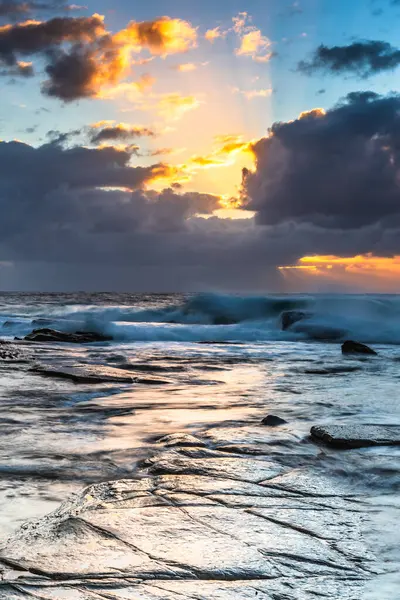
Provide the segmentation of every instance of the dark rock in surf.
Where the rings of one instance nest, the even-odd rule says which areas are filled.
[[[391,445],[400,445],[400,425],[360,425],[356,424],[344,425],[337,425],[333,424],[324,426],[313,426],[311,429],[311,436],[315,439],[325,442],[327,445],[344,449],[358,448],[372,446]]]
[[[90,343],[108,341],[112,339],[111,337],[92,332],[83,332],[79,331],[74,333],[63,332],[52,329],[43,328],[41,329],[36,329],[26,336],[23,340],[35,342],[53,342],[76,343]]]
[[[37,318],[33,320],[32,321],[32,325],[40,325],[45,327],[50,325],[55,322],[53,320],[45,318]]]
[[[287,421],[277,416],[273,415],[267,415],[261,422],[263,425],[273,427],[282,425],[287,424]]]
[[[310,314],[302,311],[296,311],[290,310],[292,311],[286,311],[281,314],[281,320],[282,330],[286,330],[296,323],[304,319],[310,318],[311,316]]]
[[[10,328],[14,326],[15,324],[16,323],[10,320],[8,320],[4,322],[2,327],[8,329],[6,328]]]
[[[237,321],[231,318],[221,315],[222,316],[218,316],[213,319],[213,325],[230,325],[235,324],[238,322]]]
[[[377,352],[365,345],[355,341],[347,340],[342,345],[342,354],[358,354],[377,355]]]

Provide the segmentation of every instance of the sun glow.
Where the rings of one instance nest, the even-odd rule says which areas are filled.
[[[346,257],[331,255],[304,256],[294,265],[288,265],[277,267],[284,277],[297,276],[310,277],[315,280],[341,284],[354,285],[389,292],[398,291],[400,274],[400,255],[388,256],[376,256],[370,253]]]

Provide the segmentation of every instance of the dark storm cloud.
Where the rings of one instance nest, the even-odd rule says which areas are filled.
[[[86,287],[86,276],[93,289],[188,290],[214,287],[222,289],[280,289],[284,276],[275,270],[277,266],[295,264],[301,256],[319,254],[350,256],[372,252],[376,255],[400,254],[400,199],[398,179],[400,155],[400,99],[396,96],[384,97],[368,92],[352,94],[325,115],[317,110],[304,114],[296,121],[274,124],[271,136],[254,144],[257,167],[254,173],[247,172],[243,183],[249,209],[257,211],[256,219],[231,220],[219,218],[212,214],[219,206],[219,198],[210,194],[184,193],[178,185],[158,192],[147,189],[158,175],[171,175],[171,167],[159,164],[145,168],[130,167],[132,152],[112,148],[92,149],[81,147],[64,148],[61,134],[56,131],[52,142],[36,148],[18,142],[0,143],[0,261],[42,265],[40,273],[61,273],[34,286]]]
[[[41,11],[48,12],[64,10],[62,11],[70,11],[79,9],[78,5],[70,5],[66,4],[61,0],[57,0],[46,2],[23,1],[15,0],[0,0],[0,18],[15,19],[26,17],[33,13]]]
[[[111,141],[127,141],[141,137],[153,137],[157,134],[151,129],[146,127],[130,126],[121,123],[118,124],[100,127],[92,127],[90,131],[90,142],[93,144],[98,144]]]
[[[63,148],[59,143],[50,143],[36,148],[20,142],[0,142],[0,188],[4,195],[8,193],[15,198],[26,195],[25,200],[27,204],[37,202],[50,192],[60,189],[75,190],[94,189],[102,187],[124,187],[133,189],[137,188],[157,177],[170,174],[171,168],[162,164],[158,164],[147,167],[134,167],[129,164],[132,154],[128,151],[118,150],[112,147],[93,149],[82,147]]]
[[[17,62],[16,64],[11,66],[7,66],[2,69],[0,65],[0,76],[22,77],[26,78],[33,77],[34,73],[33,67],[31,63]]]
[[[42,22],[30,21],[2,27],[0,29],[0,60],[9,65],[17,64],[17,56],[30,56],[51,50],[66,42],[72,43],[77,42],[87,42],[94,41],[104,30],[104,25],[101,18],[95,15],[90,17],[78,17],[74,18],[58,17]]]
[[[68,52],[62,51],[52,52],[50,64],[45,69],[49,79],[42,86],[42,90],[44,94],[68,102],[81,98],[90,97],[94,95],[93,82],[95,80],[98,69],[98,64],[95,56],[91,48],[77,45]]]
[[[163,17],[152,21],[140,22],[130,21],[126,27],[112,35],[105,28],[102,16],[96,14],[90,17],[58,17],[45,21],[28,21],[0,27],[0,66],[12,67],[17,64],[19,59],[36,55],[45,60],[45,70],[49,79],[42,84],[42,92],[46,95],[68,102],[82,98],[92,98],[101,97],[102,88],[112,88],[131,75],[131,66],[130,53],[145,49],[154,55],[165,55],[185,52],[196,46],[197,30],[185,21]],[[150,78],[142,76],[139,89],[144,89]]]
[[[366,226],[388,219],[398,218],[400,214],[400,194],[399,179],[400,157],[400,95],[381,97],[371,92],[349,94],[345,101],[324,114],[318,110],[302,114],[297,120],[273,124],[270,137],[259,140],[254,146],[256,169],[254,173],[244,171],[244,193],[248,199],[248,208],[258,212],[258,222],[265,224],[275,224],[286,221],[305,222],[324,227],[348,229]]]
[[[306,74],[311,75],[317,72],[323,72],[340,75],[346,73],[353,73],[364,78],[380,72],[391,70],[395,69],[400,63],[400,50],[383,41],[367,41],[354,42],[346,46],[338,46],[328,47],[322,44],[315,51],[310,61],[301,61],[298,65],[298,70]]]

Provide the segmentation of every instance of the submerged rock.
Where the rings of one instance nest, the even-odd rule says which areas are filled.
[[[199,439],[189,434],[183,433],[175,433],[173,434],[167,435],[157,440],[157,443],[162,444],[166,447],[172,447],[176,446],[183,447],[198,447],[205,446],[205,443]]]
[[[137,378],[132,375],[132,373],[116,368],[108,367],[100,365],[85,365],[63,366],[56,367],[44,365],[39,365],[31,369],[32,372],[45,376],[71,380],[78,383],[129,383],[138,382]]]
[[[333,447],[348,449],[372,446],[390,445],[400,445],[400,425],[360,425],[356,424],[344,425],[334,425],[314,426],[311,429],[311,434],[315,439],[320,440]]]
[[[108,341],[112,339],[111,337],[92,332],[86,332],[78,331],[74,333],[71,333],[46,328],[36,329],[26,336],[23,340],[35,342],[53,342],[76,343],[88,343]]]
[[[287,421],[277,416],[273,415],[268,415],[260,422],[264,425],[273,427],[283,425],[287,423]]]
[[[299,311],[289,310],[291,311],[286,311],[281,314],[281,320],[282,330],[286,330],[297,322],[311,317],[311,314],[303,311]]]
[[[376,351],[365,345],[355,341],[347,340],[342,345],[342,354],[360,354],[377,355]]]
[[[4,361],[21,362],[26,362],[26,356],[21,349],[17,347],[17,345],[10,342],[4,340],[0,340],[0,360]]]

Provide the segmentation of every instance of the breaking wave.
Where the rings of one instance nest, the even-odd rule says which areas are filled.
[[[217,294],[199,294],[184,298],[171,296],[157,306],[138,295],[132,305],[77,304],[73,305],[47,304],[40,307],[13,307],[12,313],[3,306],[0,316],[1,332],[3,336],[21,336],[38,327],[54,327],[65,331],[92,330],[110,335],[117,341],[175,341],[202,342],[211,341],[222,342],[235,341],[304,340],[339,341],[346,338],[353,338],[365,343],[400,344],[400,297],[376,295],[273,296],[244,296]],[[282,313],[288,311],[300,311],[305,316],[286,330],[282,332]]]

